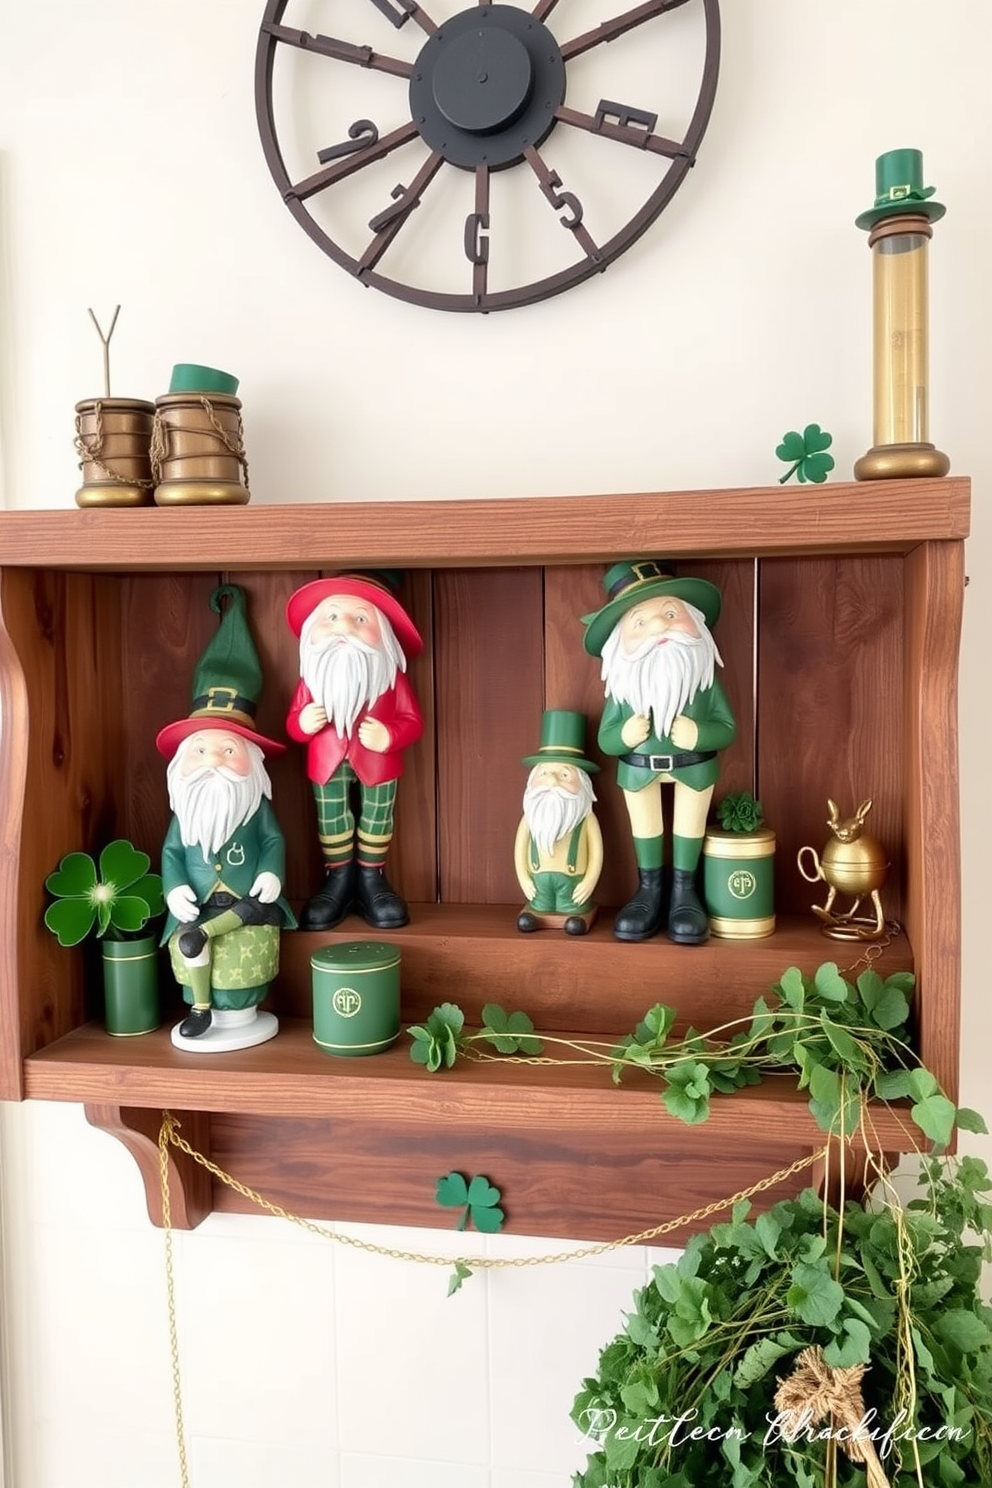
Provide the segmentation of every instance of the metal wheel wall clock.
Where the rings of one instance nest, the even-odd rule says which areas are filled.
[[[535,0],[530,10],[516,5],[427,0],[431,13],[416,0],[268,0],[259,32],[255,78],[256,110],[266,161],[290,212],[324,252],[364,284],[419,305],[444,310],[487,312],[540,301],[576,286],[620,257],[655,221],[693,165],[712,110],[718,74],[720,33],[718,0],[648,0],[624,10],[618,0]],[[333,26],[335,34],[301,28],[301,23]]]

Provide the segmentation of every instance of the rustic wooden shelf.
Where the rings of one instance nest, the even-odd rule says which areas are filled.
[[[412,924],[389,938],[402,947],[405,1024],[452,999],[474,1024],[487,1000],[527,1010],[543,1031],[619,1037],[657,1000],[704,1030],[744,1014],[789,965],[854,964],[859,948],[823,939],[808,909],[816,894],[794,871],[798,847],[824,844],[826,797],[875,800],[871,826],[892,852],[885,911],[905,929],[884,949],[881,971],[912,968],[918,976],[916,1023],[922,1056],[954,1096],[958,1060],[959,922],[956,682],[970,483],[959,478],[703,492],[377,505],[5,512],[0,525],[0,1097],[83,1101],[91,1120],[123,1140],[142,1168],[152,1217],[159,1219],[157,1134],[163,1108],[175,1112],[193,1146],[279,1204],[314,1217],[436,1224],[433,1183],[444,1171],[485,1172],[502,1190],[516,1232],[615,1239],[739,1190],[821,1146],[802,1094],[783,1078],[717,1101],[706,1124],[690,1129],[666,1116],[654,1083],[630,1077],[617,1090],[604,1070],[484,1062],[432,1076],[409,1061],[406,1038],[374,1060],[333,1060],[311,1040],[309,958],[317,944],[372,934],[355,918],[328,936],[286,933],[272,1003],[282,1027],[270,1044],[224,1056],[181,1054],[166,1031],[119,1041],[104,1034],[88,955],[61,950],[41,924],[44,879],[65,852],[127,835],[156,857],[168,817],[163,768],[152,743],[161,724],[188,714],[191,670],[214,623],[205,601],[219,580],[245,587],[267,681],[258,727],[279,738],[296,669],[295,643],[281,614],[291,590],[320,571],[365,566],[407,569],[407,601],[428,643],[412,674],[428,726],[402,781],[390,875],[413,904]],[[578,616],[600,605],[602,570],[618,558],[652,554],[680,560],[721,587],[725,608],[718,632],[740,737],[722,761],[720,791],[757,787],[778,838],[776,935],[760,942],[619,945],[607,909],[585,939],[517,933],[511,841],[543,707],[578,708],[590,717],[590,749],[603,697],[596,664],[583,654]],[[294,750],[272,766],[276,810],[288,842],[287,894],[298,906],[319,877],[309,789]],[[626,826],[608,768],[596,782],[608,864],[599,890],[605,905],[626,899],[632,871]],[[174,1154],[173,1222],[193,1225],[213,1208],[244,1209],[244,1198]],[[879,1112],[876,1140],[889,1153],[911,1145],[900,1112]],[[803,1171],[764,1195],[767,1203],[810,1180]]]
[[[442,562],[448,567],[557,563],[599,563],[606,550],[623,554],[654,551],[661,533],[666,556],[765,556],[797,553],[907,551],[921,541],[965,538],[969,526],[970,480],[955,478],[809,485],[800,491],[780,487],[560,498],[530,497],[454,502],[345,503],[326,508],[304,505],[73,510],[2,513],[3,564],[30,565],[44,561],[57,568],[104,570],[201,570],[263,567],[273,569],[417,566]]]

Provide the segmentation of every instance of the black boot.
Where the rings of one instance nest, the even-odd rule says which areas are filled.
[[[703,944],[709,937],[710,931],[708,917],[695,891],[695,874],[692,870],[674,869],[667,931],[668,937],[674,942],[681,944]]]
[[[391,886],[385,876],[383,869],[379,867],[359,865],[355,896],[355,905],[362,917],[374,928],[385,930],[401,927],[409,922],[409,914],[405,901]]]
[[[300,916],[300,928],[306,930],[328,930],[337,925],[355,905],[356,865],[352,862],[345,865],[327,870],[322,887],[303,907]]]
[[[201,1036],[208,1030],[212,1022],[212,1011],[208,1008],[204,1009],[192,1008],[188,1015],[184,1018],[179,1027],[180,1035],[185,1038],[193,1038]]]
[[[656,934],[661,925],[663,914],[662,868],[649,869],[639,869],[639,887],[633,898],[619,911],[614,924],[614,934],[616,938],[629,941],[639,941],[647,939]]]

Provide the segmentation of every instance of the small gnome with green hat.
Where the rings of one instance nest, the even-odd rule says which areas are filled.
[[[254,720],[262,682],[261,666],[249,627],[244,590],[227,584],[215,590],[209,603],[222,618],[217,631],[205,649],[194,672],[191,715],[161,729],[155,742],[169,762],[167,776],[172,817],[162,851],[162,882],[169,914],[162,940],[169,946],[173,972],[192,1010],[171,1034],[175,1045],[202,1053],[245,1047],[270,1039],[279,1030],[275,1016],[258,1010],[278,969],[280,929],[297,923],[281,891],[285,875],[285,843],[270,804],[271,787],[264,756],[284,752],[285,746],[256,732]]]
[[[710,803],[719,771],[718,756],[735,738],[736,724],[714,668],[723,663],[710,632],[720,615],[720,590],[704,579],[674,576],[666,563],[648,559],[615,563],[603,577],[608,602],[598,611],[584,617],[586,652],[601,659],[606,701],[598,736],[599,749],[618,760],[617,774],[630,822],[639,880],[638,890],[616,917],[613,934],[620,940],[640,941],[655,935],[665,922],[668,938],[679,944],[700,944],[709,937],[709,920],[696,892],[695,881]],[[663,821],[661,785],[674,784],[671,893],[667,906],[663,889]]]
[[[603,867],[603,844],[601,831],[592,809],[595,797],[590,776],[600,767],[585,757],[586,718],[579,712],[547,709],[543,714],[539,750],[521,761],[531,767],[523,799],[523,814],[516,834],[514,852],[515,874],[528,903],[517,919],[518,930],[529,932],[544,926],[562,928],[570,935],[585,935],[595,919],[596,908],[591,899]]]

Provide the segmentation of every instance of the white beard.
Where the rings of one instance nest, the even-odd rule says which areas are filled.
[[[170,804],[179,824],[181,839],[185,847],[199,847],[205,862],[210,860],[235,831],[255,814],[263,797],[271,799],[271,786],[260,747],[246,739],[246,747],[251,757],[251,767],[247,776],[237,775],[226,767],[213,768],[206,765],[185,777],[180,772],[183,750],[179,750],[168,766],[167,776]]]
[[[579,774],[579,790],[575,794],[556,787],[526,786],[523,799],[523,815],[529,831],[541,853],[550,856],[558,842],[568,835],[590,813],[595,797],[590,777],[582,770]]]
[[[337,733],[350,739],[357,719],[384,693],[394,687],[397,671],[406,671],[406,662],[389,621],[379,612],[382,647],[374,647],[354,637],[332,637],[318,646],[310,640],[311,622],[307,622],[302,629],[300,644],[300,664],[301,676],[314,701],[324,708],[329,723]]]
[[[686,604],[699,630],[699,638],[693,638],[679,632],[669,632],[665,645],[659,645],[656,638],[648,638],[633,655],[624,654],[620,646],[620,629],[617,625],[603,647],[601,676],[604,680],[606,695],[632,708],[634,712],[651,718],[652,734],[659,739],[668,737],[674,721],[692,701],[698,691],[713,685],[715,664],[724,665],[700,610]]]

